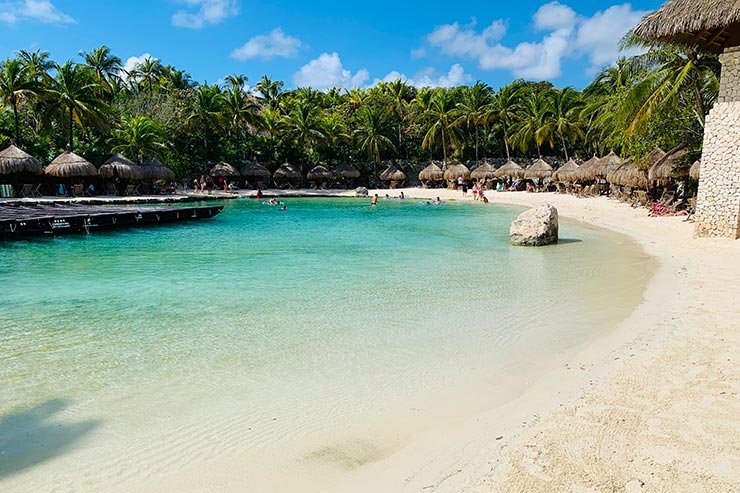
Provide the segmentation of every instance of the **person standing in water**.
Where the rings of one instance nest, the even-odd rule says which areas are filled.
[[[376,194],[372,197],[371,202],[372,207],[377,205],[378,195]]]

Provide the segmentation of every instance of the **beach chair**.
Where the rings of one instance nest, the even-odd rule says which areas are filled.
[[[635,207],[646,207],[648,203],[648,198],[647,191],[642,190],[638,190],[634,192],[635,196],[635,200],[632,206]]]
[[[72,196],[77,197],[83,197],[84,195],[84,185],[82,184],[74,184],[72,188]]]
[[[105,186],[105,190],[107,195],[111,195],[116,196],[118,192],[114,183],[107,183]]]
[[[129,184],[127,186],[124,194],[127,196],[140,195],[139,191],[139,187],[138,184]]]
[[[31,197],[33,193],[33,185],[31,184],[23,184],[20,194],[21,197]]]

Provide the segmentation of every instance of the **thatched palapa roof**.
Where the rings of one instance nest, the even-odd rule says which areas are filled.
[[[251,162],[249,161],[245,161],[240,171],[242,175],[247,178],[255,178],[259,180],[270,179],[272,175],[267,168],[256,161]]]
[[[431,163],[420,172],[418,176],[418,179],[423,182],[440,181],[444,180],[444,173],[441,168],[434,163]]]
[[[559,168],[552,174],[551,179],[557,182],[571,182],[575,180],[575,172],[579,169],[579,165],[571,158],[569,161]]]
[[[701,161],[702,160],[697,160],[691,167],[689,171],[689,176],[695,180],[699,180],[700,175]]]
[[[489,180],[495,178],[495,168],[491,165],[487,163],[483,163],[474,169],[470,174],[470,178],[477,180]]]
[[[642,188],[646,188],[649,184],[647,173],[645,171],[638,168],[637,164],[631,161],[628,161],[617,167],[609,170],[606,177],[607,181],[614,184]]]
[[[141,170],[143,179],[148,180],[175,180],[175,173],[168,167],[154,157],[150,157],[141,164]]]
[[[395,165],[390,165],[386,170],[381,173],[379,177],[381,181],[402,181],[406,179],[406,174],[402,171],[398,169]]]
[[[68,150],[55,158],[45,169],[45,173],[52,176],[65,178],[68,177],[80,177],[97,176],[97,169],[89,162],[80,156]]]
[[[286,162],[281,165],[274,173],[273,178],[278,181],[298,181],[302,179],[302,175],[300,171],[291,164]]]
[[[307,173],[308,180],[329,180],[334,178],[334,175],[329,169],[322,165],[317,165]]]
[[[606,178],[606,176],[610,170],[609,167],[615,167],[623,163],[613,151],[610,154],[600,159],[595,156],[587,161],[576,171],[574,175],[576,180],[591,181]]]
[[[347,179],[351,179],[360,178],[361,172],[349,164],[343,163],[336,167],[333,171],[334,175],[339,178]]]
[[[230,164],[224,161],[220,161],[211,168],[208,173],[212,176],[219,177],[239,177],[240,175],[239,171],[234,167]]]
[[[458,162],[448,167],[444,172],[444,179],[449,181],[456,180],[461,177],[465,180],[469,180],[471,176],[470,170],[463,164]]]
[[[669,0],[659,10],[644,17],[638,26],[633,29],[633,34],[642,39],[695,47],[701,50],[720,54],[725,48],[740,45],[740,3],[736,0]]]
[[[648,169],[648,174],[650,181],[666,181],[672,178],[675,178],[688,176],[689,171],[688,166],[684,163],[683,159],[689,151],[686,144],[681,144],[667,153],[665,156]]]
[[[518,164],[510,160],[503,166],[495,171],[495,178],[507,178],[518,179],[524,177],[525,170]]]
[[[525,171],[524,177],[528,179],[542,179],[552,177],[553,169],[548,163],[541,159],[538,159],[528,168]]]
[[[39,174],[43,173],[43,167],[38,160],[13,144],[0,152],[0,174],[10,174],[24,172]]]
[[[139,180],[143,178],[143,173],[140,167],[120,153],[116,153],[107,160],[104,163],[98,170],[98,175],[105,178],[112,178],[117,176],[127,180]]]

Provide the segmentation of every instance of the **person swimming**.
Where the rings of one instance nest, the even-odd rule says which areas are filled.
[[[441,205],[442,201],[441,203],[441,200],[439,196],[435,198],[434,205]]]

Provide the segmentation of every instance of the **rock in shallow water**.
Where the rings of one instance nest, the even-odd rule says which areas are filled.
[[[367,188],[363,187],[357,187],[355,190],[356,196],[359,197],[366,197],[368,196],[368,192]]]
[[[556,208],[549,204],[545,204],[526,211],[521,214],[512,222],[510,230],[510,237],[512,245],[523,246],[540,246],[558,243],[558,213]]]

